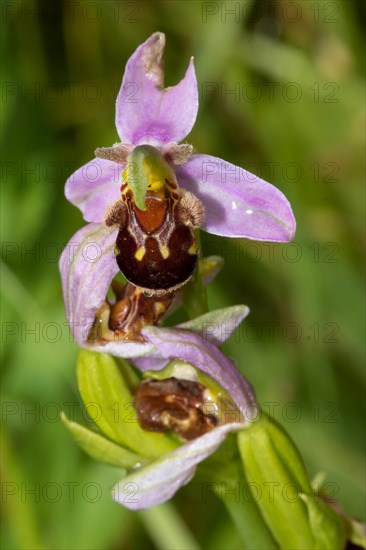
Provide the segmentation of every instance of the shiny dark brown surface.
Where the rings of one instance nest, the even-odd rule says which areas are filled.
[[[176,211],[176,203],[171,199],[162,199],[149,197],[146,201],[147,211],[139,211],[132,202],[127,202],[128,208],[128,215],[124,223],[120,227],[116,242],[116,260],[121,271],[128,281],[137,286],[154,291],[167,291],[183,284],[191,277],[197,264],[198,256],[195,237],[191,228],[179,221]]]
[[[126,227],[120,230],[117,238],[116,245],[119,252],[116,257],[119,268],[128,281],[137,286],[153,290],[168,290],[182,284],[190,278],[194,272],[197,263],[198,255],[187,252],[193,242],[193,236],[191,231],[188,227],[182,226],[175,229],[168,244],[169,253],[169,257],[164,259],[159,248],[159,242],[150,236],[145,242],[146,253],[140,262],[134,257],[137,250],[136,243]]]
[[[211,414],[205,414],[203,410],[204,404],[204,386],[198,382],[171,377],[163,380],[148,379],[140,384],[135,395],[135,403],[139,424],[145,429],[150,431],[165,432],[172,430],[186,440],[194,439],[213,429],[218,423],[218,418]]]
[[[140,288],[130,284],[125,285],[116,281],[112,281],[112,289],[116,296],[115,300],[106,299],[96,313],[95,320],[88,336],[88,340],[93,343],[103,343],[114,341],[144,342],[145,340],[141,333],[141,329],[147,325],[156,325],[167,311],[174,299],[174,292],[168,292],[158,296],[156,294],[149,296]]]
[[[157,298],[153,296],[146,296],[142,290],[128,283],[123,289],[121,295],[117,297],[117,301],[110,309],[109,326],[110,330],[114,331],[117,338],[132,341],[145,341],[141,334],[141,330],[144,326],[149,325],[156,324],[171,304],[173,299],[173,294],[165,294],[162,298]]]

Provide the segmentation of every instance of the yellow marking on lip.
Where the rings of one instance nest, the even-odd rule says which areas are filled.
[[[163,245],[159,245],[159,249],[162,256],[165,261],[169,256],[170,254],[168,247]]]
[[[144,246],[138,248],[134,255],[136,260],[139,261],[141,261],[143,258],[145,254],[146,250]]]
[[[166,310],[166,309],[165,305],[161,302],[155,302],[154,305],[154,311],[157,316],[159,316],[163,314]]]
[[[194,255],[193,254],[197,253],[198,249],[197,243],[195,242],[193,242],[193,243],[188,250],[188,254]]]
[[[151,176],[148,180],[148,190],[155,191],[153,192],[158,192],[165,188],[165,182],[163,179],[159,178],[155,178]]]

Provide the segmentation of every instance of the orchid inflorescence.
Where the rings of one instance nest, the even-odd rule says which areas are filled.
[[[247,479],[264,487],[268,481],[296,485],[299,499],[285,500],[276,489],[274,499],[264,499],[252,504],[260,510],[263,531],[267,532],[273,548],[344,548],[348,523],[314,493],[299,453],[286,433],[260,410],[253,388],[219,347],[250,311],[245,305],[240,305],[209,312],[206,307],[205,288],[223,264],[219,257],[201,258],[198,234],[199,229],[221,236],[280,242],[287,242],[294,237],[295,221],[289,202],[278,189],[247,171],[218,158],[194,153],[192,144],[180,143],[192,129],[198,111],[198,87],[192,58],[184,77],[176,86],[164,88],[163,54],[166,37],[156,32],[138,48],[128,61],[116,104],[116,126],[121,143],[96,149],[94,159],[76,171],[66,182],[65,196],[81,210],[87,224],[75,234],[61,256],[60,267],[67,320],[80,350],[77,368],[78,388],[84,404],[97,403],[101,412],[94,420],[93,430],[63,416],[64,422],[82,448],[92,457],[123,469],[123,479],[114,486],[112,494],[115,501],[134,510],[150,508],[169,499],[193,477],[198,464],[211,455],[216,475],[227,460],[242,464]],[[190,320],[175,326],[161,325],[182,303],[190,314]],[[93,259],[84,251],[93,244],[99,252]],[[136,91],[132,102],[130,90],[132,82]],[[215,330],[220,324],[225,326],[225,331]],[[224,444],[234,437],[235,445]]]

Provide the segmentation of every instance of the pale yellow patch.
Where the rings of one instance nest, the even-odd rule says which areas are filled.
[[[190,247],[188,250],[188,254],[191,254],[192,255],[197,253],[198,249],[197,243],[195,241]]]
[[[170,254],[168,247],[163,245],[159,245],[159,249],[162,256],[164,260],[168,258]]]
[[[158,192],[165,188],[165,181],[159,178],[149,177],[148,184],[148,190],[155,192]]]
[[[138,248],[134,255],[136,260],[139,261],[141,261],[143,258],[145,254],[146,250],[144,246]]]
[[[156,315],[159,316],[163,314],[166,310],[166,306],[161,302],[155,302],[154,305],[154,310]]]

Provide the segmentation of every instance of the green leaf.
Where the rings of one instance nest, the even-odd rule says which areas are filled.
[[[266,417],[266,429],[271,437],[271,441],[279,456],[281,456],[284,464],[291,478],[295,480],[305,493],[312,494],[311,483],[308,476],[304,462],[295,444],[289,435],[285,431],[280,424],[273,419]]]
[[[278,542],[281,548],[292,550],[303,549],[309,550],[314,548],[314,540],[306,508],[297,491],[305,492],[309,489],[307,481],[304,488],[301,483],[303,479],[303,464],[291,440],[284,437],[285,433],[272,426],[268,418],[262,414],[262,418],[238,434],[238,444],[243,463],[245,473],[248,480],[259,495],[257,503],[273,535]],[[282,443],[284,448],[276,447]]]
[[[114,357],[114,361],[115,360],[119,368],[123,378],[127,385],[130,391],[133,392],[137,389],[138,386],[141,381],[141,377],[137,373],[135,369],[122,357]]]
[[[75,440],[84,451],[95,460],[102,462],[128,470],[134,467],[138,464],[144,464],[146,459],[112,442],[103,436],[75,422],[69,420],[63,412],[60,417],[62,421],[73,436]]]
[[[211,479],[215,479],[214,489],[216,494],[222,501],[231,517],[245,548],[254,548],[257,550],[271,550],[279,548],[264,520],[256,501],[256,497],[252,498],[243,492],[245,487],[250,492],[248,482],[243,471],[240,471],[240,464],[231,461],[229,465],[216,467]]]
[[[310,496],[305,494],[300,494],[301,498],[306,505],[308,510],[310,525],[315,539],[314,548],[318,550],[326,550],[343,549],[346,542],[346,524],[344,519],[340,517],[337,513],[318,496],[314,495]]]
[[[79,391],[89,415],[102,432],[111,440],[128,448],[137,453],[150,458],[156,458],[175,449],[180,444],[165,434],[152,433],[142,429],[139,425],[137,420],[133,397],[127,385],[115,360],[107,354],[98,353],[80,349],[77,367],[77,378]]]

